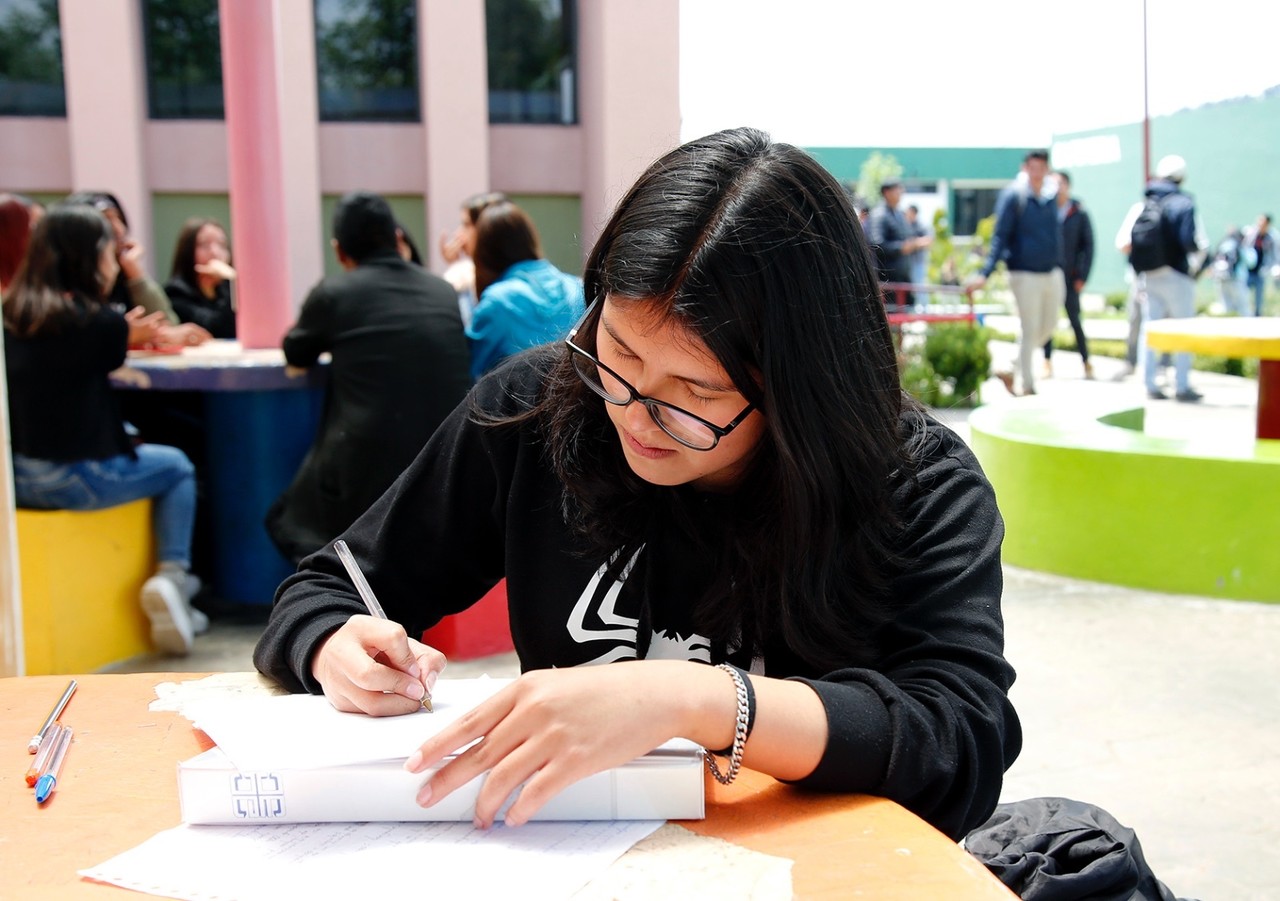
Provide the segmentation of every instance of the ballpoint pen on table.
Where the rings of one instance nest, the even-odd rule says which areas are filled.
[[[25,775],[26,784],[30,787],[35,785],[40,777],[46,770],[47,766],[55,751],[62,732],[64,728],[61,724],[54,722],[46,731],[38,752]]]
[[[372,616],[384,620],[388,619],[386,614],[363,573],[354,558],[344,540],[338,539],[334,545],[335,551],[346,569],[362,600]],[[428,712],[433,712],[432,699],[424,683],[424,694],[421,700],[421,706]]]
[[[45,734],[58,719],[77,687],[77,681],[72,679],[59,700],[54,706],[38,732],[33,735],[28,744],[28,752],[33,754],[38,751]]]
[[[52,793],[57,783],[57,779],[65,756],[72,739],[72,728],[64,727],[59,738],[57,747],[44,774],[40,776],[35,788],[35,798],[38,804],[44,803]]]

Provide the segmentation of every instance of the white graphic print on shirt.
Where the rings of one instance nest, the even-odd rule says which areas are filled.
[[[588,628],[586,622],[601,583],[613,560],[603,563],[586,585],[571,613],[567,628],[574,641],[580,644],[611,640],[617,644],[586,664],[602,664],[635,657],[638,620],[618,613],[616,609],[619,593],[644,547],[640,546],[613,582],[603,594],[594,615],[606,628]],[[677,633],[669,633],[664,630],[652,633],[647,659],[695,660],[710,663],[710,642],[703,637],[693,633],[685,639]]]

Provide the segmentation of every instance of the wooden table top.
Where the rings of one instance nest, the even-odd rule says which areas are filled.
[[[126,898],[124,890],[80,879],[76,870],[96,865],[181,822],[175,765],[211,747],[210,739],[175,712],[149,710],[158,683],[200,679],[205,675],[179,672],[76,676],[80,686],[61,719],[76,731],[53,798],[39,808],[23,777],[31,759],[25,746],[65,687],[69,676],[0,678],[0,823],[0,898]],[[801,792],[758,773],[744,771],[732,786],[723,787],[709,780],[707,819],[679,823],[692,831],[793,860],[793,885],[796,898],[847,898],[855,895],[883,899],[1009,899],[1014,897],[981,864],[929,825],[892,801],[860,795],[817,795]]]

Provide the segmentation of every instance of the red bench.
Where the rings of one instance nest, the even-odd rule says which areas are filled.
[[[941,322],[968,322],[973,325],[976,321],[972,295],[960,285],[920,284],[886,282],[881,284],[888,323],[897,329],[904,324],[914,322],[936,323]],[[917,310],[914,304],[913,296],[920,293],[932,295],[963,296],[967,306],[967,310],[931,312],[927,309]]]

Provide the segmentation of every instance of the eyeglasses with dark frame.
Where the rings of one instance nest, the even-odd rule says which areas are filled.
[[[642,403],[657,426],[680,444],[694,450],[709,451],[716,447],[720,439],[731,433],[757,406],[751,402],[730,422],[722,427],[675,405],[641,394],[616,372],[575,342],[578,333],[599,304],[598,299],[591,304],[565,340],[576,372],[586,386],[609,403],[624,407],[634,402]]]

